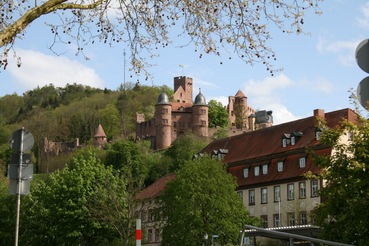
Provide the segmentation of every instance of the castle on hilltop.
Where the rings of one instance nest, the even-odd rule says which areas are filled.
[[[172,102],[164,91],[159,95],[157,103],[155,106],[155,113],[153,119],[145,120],[145,114],[136,113],[136,139],[150,139],[152,149],[167,149],[176,138],[186,132],[192,132],[198,136],[209,137],[218,129],[209,129],[208,124],[208,107],[205,97],[200,91],[193,102],[193,79],[185,76],[174,77],[174,93]],[[227,107],[230,129],[227,135],[236,135],[245,132],[267,127],[273,125],[273,120],[271,111],[256,111],[247,105],[247,97],[239,90],[235,96],[229,96],[229,102]]]

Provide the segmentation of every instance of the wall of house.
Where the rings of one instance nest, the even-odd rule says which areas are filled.
[[[310,216],[311,212],[316,205],[320,202],[320,198],[317,193],[312,191],[312,182],[318,185],[317,188],[319,189],[321,183],[317,180],[312,181],[310,180],[302,180],[298,181],[254,188],[241,190],[237,192],[242,196],[243,203],[250,212],[251,216],[257,217],[268,222],[262,225],[264,227],[279,227],[283,226],[306,225],[312,223]],[[288,198],[288,187],[292,185],[294,188],[293,198]],[[262,203],[262,190],[267,189],[267,200]],[[278,188],[280,192],[280,202],[276,193]],[[305,189],[300,189],[300,185],[304,184]],[[254,204],[252,201],[252,193],[254,193]],[[280,214],[280,220],[278,219]]]

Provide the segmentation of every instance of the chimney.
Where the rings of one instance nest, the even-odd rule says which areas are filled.
[[[318,125],[317,117],[318,118],[321,120],[324,120],[325,118],[325,114],[323,109],[315,109],[314,112],[314,116],[316,120],[316,125]]]

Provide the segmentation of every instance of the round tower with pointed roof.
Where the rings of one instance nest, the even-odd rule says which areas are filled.
[[[171,135],[172,113],[172,108],[168,95],[164,92],[163,92],[158,96],[158,101],[155,107],[155,116],[156,138],[156,144],[155,142],[156,149],[164,149],[170,147],[172,141],[171,140]]]
[[[195,98],[195,99],[194,103],[192,107],[193,127],[192,131],[196,134],[200,136],[204,136],[207,137],[208,135],[208,105],[206,104],[206,100],[204,96],[201,92],[201,89],[198,94]]]
[[[107,137],[101,125],[102,124],[99,124],[95,132],[94,139],[93,137],[94,146],[101,148],[105,145],[107,141]]]

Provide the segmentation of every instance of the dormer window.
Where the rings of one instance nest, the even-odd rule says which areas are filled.
[[[316,127],[315,130],[315,136],[316,140],[320,140],[321,139],[321,135],[322,131],[320,128]]]
[[[214,160],[216,160],[218,155],[218,150],[213,150],[211,154],[211,158]]]
[[[290,138],[290,134],[283,134],[282,139],[282,147],[286,147],[289,143],[290,144],[291,139]]]
[[[260,166],[255,166],[254,169],[254,176],[259,176],[260,172]]]
[[[268,164],[264,164],[262,167],[262,174],[267,174],[268,172]]]
[[[277,168],[278,172],[282,172],[283,170],[283,161],[278,161],[277,166]]]
[[[218,160],[223,160],[225,156],[228,152],[228,149],[219,149],[218,152]]]
[[[249,168],[245,168],[243,171],[243,177],[246,178],[249,176]]]
[[[303,133],[301,132],[292,132],[290,136],[291,136],[291,145],[295,145],[297,141],[301,136],[302,138]]]
[[[300,157],[299,160],[299,167],[301,168],[305,168],[306,164],[306,157]]]

